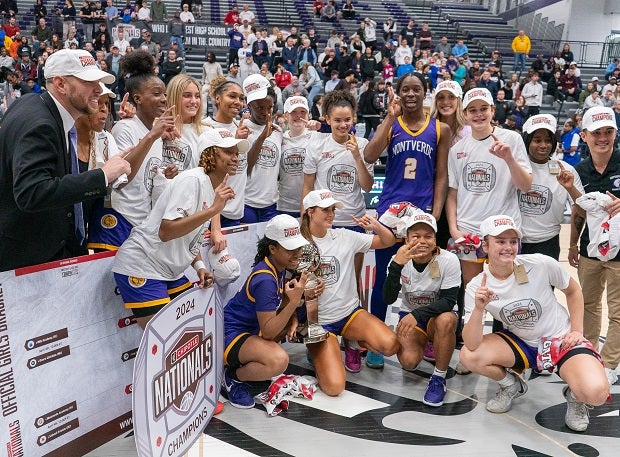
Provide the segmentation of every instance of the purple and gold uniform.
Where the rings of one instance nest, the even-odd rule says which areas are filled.
[[[279,273],[266,256],[263,261],[256,264],[243,286],[224,308],[224,362],[228,364],[227,357],[231,349],[239,339],[246,335],[260,335],[260,327],[256,312],[274,312],[282,305],[285,270]]]
[[[118,250],[124,241],[128,238],[133,226],[119,213],[112,208],[106,207],[103,200],[96,202],[93,208],[89,222],[88,229],[88,242],[87,247],[90,249],[98,249],[110,251]]]
[[[431,212],[433,204],[434,192],[435,170],[437,145],[440,139],[440,122],[436,119],[427,115],[425,123],[418,131],[412,132],[405,124],[401,116],[395,121],[389,131],[388,154],[385,175],[385,180],[377,207],[378,214],[383,214],[391,203],[407,201],[427,212]]]
[[[388,134],[388,153],[383,188],[376,208],[378,215],[382,215],[388,208],[390,204],[398,202],[409,202],[428,213],[432,211],[434,196],[434,189],[437,149],[440,138],[440,121],[428,115],[423,125],[417,132],[410,131],[400,115],[394,122]],[[371,298],[371,313],[383,321],[385,319],[387,307],[382,298],[382,292],[389,260],[397,251],[401,244],[397,243],[390,248],[375,250],[376,272],[375,281]]]

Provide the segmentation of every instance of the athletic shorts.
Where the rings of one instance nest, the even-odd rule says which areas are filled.
[[[353,320],[358,314],[364,311],[362,307],[357,307],[347,316],[335,322],[326,324],[321,324],[323,328],[327,331],[336,335],[342,335]]]
[[[428,338],[427,329],[428,323],[430,319],[427,321],[418,321],[415,328],[422,333]],[[399,322],[407,315],[412,313],[406,311],[399,311]],[[460,315],[459,315],[458,311],[454,310],[450,312],[454,313],[457,318],[458,319]]]
[[[193,286],[187,277],[183,276],[177,280],[169,281],[141,278],[114,273],[115,280],[126,307],[132,309],[135,317],[143,317],[155,314],[176,296]]]
[[[118,250],[124,241],[126,241],[133,227],[122,215],[113,209],[104,207],[102,200],[94,206],[90,219],[88,230],[88,241],[87,248],[94,249],[112,251]]]

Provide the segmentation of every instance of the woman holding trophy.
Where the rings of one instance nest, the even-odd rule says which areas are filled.
[[[354,264],[355,253],[364,253],[371,249],[384,248],[394,244],[395,239],[391,231],[373,218],[366,215],[353,219],[359,226],[368,231],[375,231],[375,235],[343,229],[333,229],[332,225],[336,208],[341,207],[342,203],[334,199],[330,190],[323,189],[310,191],[303,200],[303,213],[301,225],[302,234],[317,247],[320,255],[319,275],[325,284],[323,292],[318,298],[318,322],[330,335],[323,341],[307,344],[314,366],[320,388],[326,395],[337,396],[345,389],[346,374],[337,337],[338,334],[352,343],[387,356],[395,354],[400,348],[396,335],[389,327],[361,307],[357,291]]]

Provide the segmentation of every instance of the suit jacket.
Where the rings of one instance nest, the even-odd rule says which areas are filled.
[[[98,169],[75,175],[71,174],[71,160],[60,114],[49,93],[25,95],[12,104],[0,124],[0,272],[16,268],[79,255],[88,252],[79,244],[75,234],[73,205],[81,201],[104,196],[106,192],[105,177],[102,170]]]

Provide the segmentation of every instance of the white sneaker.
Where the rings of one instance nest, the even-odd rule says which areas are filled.
[[[618,376],[615,370],[610,368],[605,368],[606,375],[608,380],[610,384],[610,386],[615,384],[618,380]]]
[[[507,387],[500,387],[494,398],[488,401],[486,408],[489,412],[496,413],[504,413],[510,410],[512,405],[512,400],[525,394],[528,388],[526,383],[520,376],[515,373],[510,373],[515,379],[515,383]]]
[[[567,402],[567,410],[565,416],[565,425],[572,430],[579,432],[582,432],[586,430],[589,424],[589,411],[592,407],[584,403],[577,401],[570,390],[567,385],[563,390],[563,394]]]

